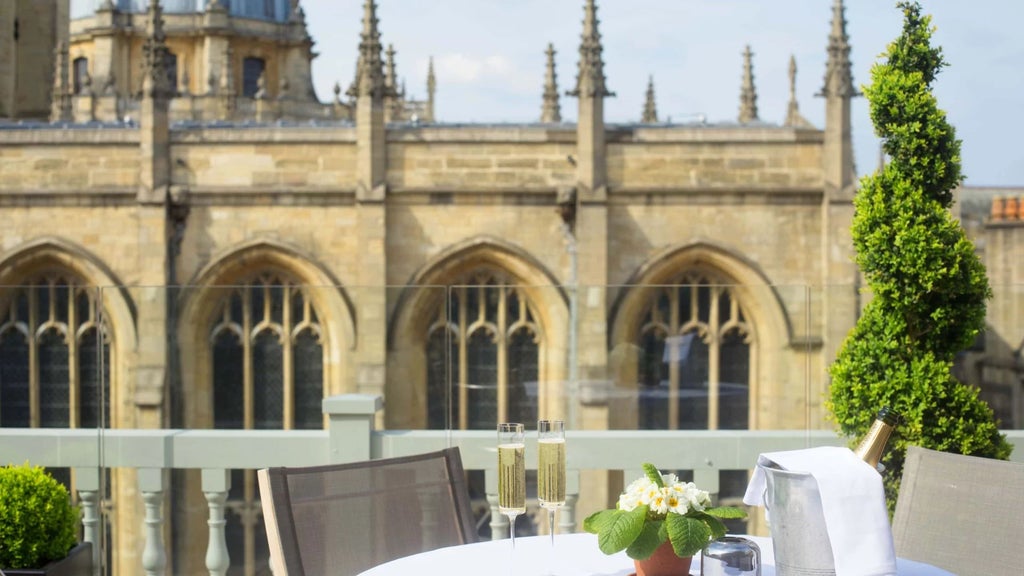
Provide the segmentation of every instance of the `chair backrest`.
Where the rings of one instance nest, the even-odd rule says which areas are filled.
[[[271,468],[258,471],[260,492],[274,576],[352,575],[392,559],[442,547],[476,541],[475,525],[471,514],[468,491],[458,447],[425,454],[344,464],[297,468]]]
[[[896,553],[900,557],[925,562],[960,575],[1019,575],[1024,562],[1024,545],[1019,541],[1024,530],[1024,464],[934,451],[918,447],[910,447],[907,452],[902,480],[893,522],[893,534]]]

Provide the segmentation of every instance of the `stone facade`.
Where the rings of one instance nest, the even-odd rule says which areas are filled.
[[[569,419],[578,429],[637,428],[645,326],[660,315],[652,304],[660,287],[699,282],[721,305],[687,329],[681,300],[669,308],[681,334],[696,326],[742,327],[748,428],[826,428],[827,365],[856,318],[861,303],[849,232],[854,188],[846,43],[841,1],[833,18],[824,130],[799,118],[782,126],[763,123],[605,126],[602,109],[605,87],[594,1],[587,1],[577,86],[578,124],[450,125],[433,122],[433,97],[400,110],[401,94],[384,72],[373,2],[367,2],[353,101],[322,104],[310,98],[309,40],[296,2],[286,22],[245,21],[225,12],[164,15],[165,44],[177,57],[177,92],[162,94],[147,82],[143,45],[160,34],[144,14],[114,10],[71,21],[67,63],[88,59],[93,93],[73,93],[71,119],[116,120],[130,108],[132,123],[0,129],[0,285],[17,286],[54,271],[96,288],[110,344],[110,423],[111,427],[214,427],[216,331],[233,313],[225,298],[252,284],[284,285],[300,305],[278,316],[249,307],[241,326],[255,332],[260,318],[297,329],[312,326],[321,347],[322,393],[379,392],[387,401],[379,423],[388,428],[425,428],[431,421],[429,334],[455,287],[494,277],[517,288],[536,341],[537,416]],[[205,543],[205,507],[195,475],[183,475],[180,505],[170,516],[176,537],[173,573],[201,573]],[[131,474],[115,474],[113,522],[118,574],[137,573],[141,511]],[[1008,283],[1024,227],[996,221],[977,229],[989,239],[987,258],[994,284]],[[247,53],[265,58],[264,97],[245,102],[237,97]],[[617,492],[617,477],[586,475],[580,517]],[[258,122],[244,126],[204,122],[246,117],[257,119],[314,116],[323,121],[302,127]],[[995,307],[992,333],[1015,345],[1019,323]],[[716,389],[727,371],[713,355],[709,427],[718,426]],[[238,476],[239,518],[255,498],[252,477]],[[997,379],[1016,393],[1014,417],[1020,417],[1020,376],[1003,371]],[[0,58],[0,88],[10,87],[11,61]],[[243,556],[249,574],[260,569],[251,544]],[[496,415],[509,415],[511,400],[498,391]],[[297,361],[288,346],[282,358],[288,372]],[[461,352],[455,371],[463,371],[470,360]],[[260,376],[245,366],[246,387]],[[281,43],[260,40],[280,33],[289,38]]]

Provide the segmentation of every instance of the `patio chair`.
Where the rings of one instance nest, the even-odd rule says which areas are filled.
[[[344,464],[296,468],[279,467],[259,470],[258,475],[264,520],[270,548],[270,560],[275,576],[352,575],[392,559],[442,547],[476,541],[475,526],[471,515],[468,491],[458,447],[425,454]]]
[[[1024,548],[1020,541],[1024,515],[1024,464],[934,451],[918,447],[910,447],[907,452],[902,481],[893,522],[893,534],[896,554],[901,557],[928,563],[960,575],[1018,575],[1024,563]]]

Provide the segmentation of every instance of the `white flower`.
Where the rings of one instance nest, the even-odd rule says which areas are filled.
[[[664,486],[660,487],[645,476],[640,477],[629,484],[619,498],[617,507],[624,511],[631,511],[642,505],[647,505],[651,513],[662,516],[669,512],[684,515],[692,511],[703,511],[711,505],[710,494],[706,491],[698,489],[694,482],[681,482],[676,474],[662,474]]]
[[[669,511],[668,496],[669,492],[667,488],[660,489],[656,488],[652,495],[649,505],[651,512],[658,514],[665,514]]]
[[[685,486],[685,498],[689,503],[690,508],[699,511],[703,511],[710,504],[709,492],[698,489],[694,483],[687,483]]]
[[[668,490],[668,494],[666,499],[668,506],[668,511],[681,515],[685,515],[689,510],[688,506],[689,502],[686,498],[681,495],[673,487]]]

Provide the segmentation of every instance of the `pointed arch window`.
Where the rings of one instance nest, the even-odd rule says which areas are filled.
[[[0,426],[78,428],[110,426],[110,344],[102,313],[97,303],[98,291],[84,286],[76,279],[66,274],[53,273],[42,275],[0,299]]]
[[[224,429],[322,429],[323,425],[321,402],[323,398],[323,348],[320,317],[312,304],[307,291],[285,276],[274,273],[265,273],[253,277],[242,285],[227,292],[217,306],[209,332],[212,362],[214,427]],[[226,509],[228,553],[233,560],[229,574],[254,574],[266,569],[269,556],[255,475],[253,470],[234,470]]]
[[[78,278],[61,270],[39,274],[19,288],[0,294],[0,427],[63,428],[111,428],[111,389],[110,380],[111,348],[109,334],[99,297],[100,289],[85,286]],[[102,497],[98,504],[102,517],[102,539],[112,544],[113,525],[111,490],[111,469],[103,468]],[[70,468],[51,468],[47,471],[68,488],[76,505],[79,497]],[[106,544],[108,552],[114,545]]]
[[[465,284],[450,287],[446,301],[438,310],[426,337],[428,427],[434,429],[491,429],[500,421],[536,421],[538,409],[539,352],[543,339],[532,304],[512,279],[499,271],[481,269],[464,277]]]
[[[749,425],[752,332],[733,289],[712,275],[692,271],[681,276],[675,285],[652,289],[652,296],[636,339],[640,352],[638,362],[639,429],[747,429]]]

